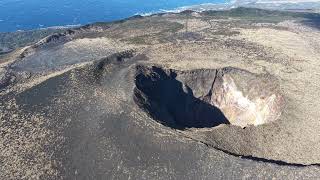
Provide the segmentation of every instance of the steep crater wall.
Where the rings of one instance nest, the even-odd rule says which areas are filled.
[[[152,66],[152,67],[137,66],[137,73],[135,81],[136,87],[134,91],[134,101],[155,120],[167,126],[178,129],[193,128],[208,128],[217,126],[221,124],[229,124],[242,127],[243,128],[252,125],[256,126],[275,121],[279,118],[284,105],[284,101],[279,89],[278,83],[274,83],[275,80],[267,76],[259,76],[243,70],[232,68],[226,68],[214,70],[209,70],[179,71]]]
[[[203,69],[184,71],[162,68],[163,67],[138,65],[136,69],[133,99],[139,108],[145,112],[154,120],[183,134],[189,138],[225,152],[229,154],[255,160],[275,163],[281,165],[291,165],[295,166],[316,165],[317,163],[316,159],[305,159],[300,160],[295,154],[300,153],[305,153],[304,149],[297,149],[293,155],[286,151],[279,153],[278,149],[285,149],[296,144],[286,144],[281,142],[290,141],[291,136],[283,138],[282,131],[287,132],[290,130],[285,124],[290,124],[290,121],[284,122],[287,118],[287,101],[283,95],[280,85],[280,81],[272,75],[266,74],[256,74],[240,69],[229,67],[218,69]]]

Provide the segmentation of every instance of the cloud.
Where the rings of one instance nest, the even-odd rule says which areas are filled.
[[[320,0],[231,0],[230,3],[240,4],[257,3],[307,3],[320,2]]]
[[[314,2],[320,2],[320,0],[259,0],[255,2],[258,3],[299,3]]]

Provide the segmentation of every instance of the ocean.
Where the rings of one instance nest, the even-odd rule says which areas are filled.
[[[0,32],[10,32],[20,30],[27,30],[51,27],[59,26],[82,25],[95,22],[110,21],[118,20],[139,14],[154,13],[169,10],[173,10],[180,7],[188,6],[207,3],[225,3],[229,0],[0,0]]]

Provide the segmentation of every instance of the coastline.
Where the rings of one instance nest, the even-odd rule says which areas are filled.
[[[235,0],[231,0],[224,3],[206,3],[198,4],[187,6],[183,6],[171,9],[160,9],[156,11],[152,11],[144,13],[145,12],[138,12],[134,14],[128,16],[124,18],[109,20],[100,20],[90,22],[62,25],[46,26],[48,27],[42,25],[41,27],[29,29],[18,29],[14,31],[0,31],[0,34],[7,33],[22,32],[26,32],[40,30],[46,30],[51,29],[55,30],[73,28],[80,27],[89,24],[93,24],[99,22],[104,22],[109,23],[126,20],[136,16],[141,16],[145,17],[154,15],[158,14],[169,13],[178,13],[189,10],[197,12],[210,11],[223,11],[232,9],[240,7],[250,8],[254,8],[270,10],[279,10],[290,11],[303,12],[320,13],[320,1],[302,2],[298,2],[280,1],[277,3],[274,1],[263,1],[247,0],[243,1]],[[5,21],[1,18],[0,23]]]

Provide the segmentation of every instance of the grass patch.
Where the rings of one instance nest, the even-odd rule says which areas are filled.
[[[287,20],[294,20],[315,19],[320,20],[320,14],[312,13],[291,12],[287,11],[266,10],[254,8],[248,8],[240,7],[238,8],[233,9],[226,11],[207,11],[202,13],[202,15],[210,17],[221,18],[238,18],[256,23],[276,23],[281,22]]]
[[[184,25],[180,24],[180,23],[165,21],[151,21],[150,23],[149,19],[147,24],[146,26],[146,22],[142,22],[141,24],[137,23],[134,25],[136,28],[149,30],[150,29],[157,29],[161,31],[159,32],[154,32],[156,33],[150,32],[149,34],[137,36],[123,40],[126,41],[132,44],[151,44],[151,39],[154,39],[160,41],[158,42],[162,42],[161,40],[165,37],[170,34],[175,33],[179,31],[184,28]]]

